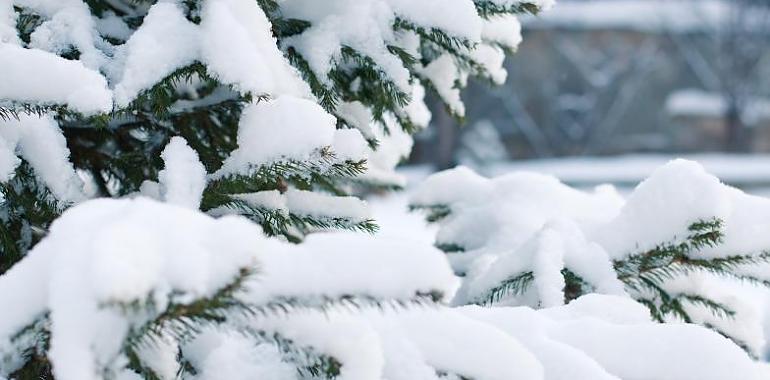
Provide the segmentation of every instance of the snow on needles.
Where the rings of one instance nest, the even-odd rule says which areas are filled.
[[[0,119],[0,182],[6,182],[11,179],[20,161],[16,154],[27,161],[31,166],[40,180],[45,183],[54,195],[59,199],[66,202],[76,202],[85,199],[83,184],[69,159],[70,153],[63,135],[57,123],[49,116],[37,116],[19,115],[19,119],[12,119],[7,121]]]
[[[257,226],[239,217],[212,218],[195,211],[142,198],[117,200],[107,199],[90,201],[69,209],[52,226],[49,234],[21,262],[0,278],[0,302],[14,305],[0,320],[0,376],[6,376],[23,363],[15,353],[25,351],[22,329],[47,316],[51,321],[49,357],[57,380],[99,380],[109,376],[124,379],[139,378],[124,367],[127,359],[119,351],[128,333],[173,305],[184,305],[214,294],[247,268],[257,271],[237,297],[255,307],[281,301],[303,299],[303,305],[354,296],[406,301],[421,293],[448,298],[458,284],[441,252],[428,245],[421,246],[349,233],[313,235],[301,246],[263,237]],[[763,368],[732,343],[713,332],[696,326],[652,324],[644,308],[624,298],[590,295],[563,306],[537,311],[527,308],[480,308],[473,306],[453,309],[438,305],[403,309],[397,306],[357,307],[298,308],[290,313],[237,313],[217,326],[203,326],[188,340],[161,334],[152,344],[139,346],[139,354],[156,373],[174,376],[178,369],[173,359],[180,352],[203,379],[214,379],[227,372],[235,379],[263,376],[279,379],[297,379],[297,373],[270,339],[255,344],[248,330],[281,337],[340,361],[340,380],[439,380],[437,371],[471,378],[495,380],[511,379],[557,380],[574,378],[575,372],[597,379],[647,379],[760,380]],[[138,313],[126,305],[152,305]]]
[[[322,107],[312,101],[288,96],[283,96],[271,101],[260,102],[249,106],[243,111],[238,130],[238,147],[227,159],[215,177],[237,174],[247,175],[254,168],[284,159],[302,161],[307,160],[320,149],[333,144],[336,127],[336,119],[324,111]]]
[[[129,329],[142,323],[145,316],[127,313],[119,306],[137,302],[153,302],[162,311],[171,303],[188,303],[195,299],[211,295],[232,280],[241,268],[254,266],[254,253],[260,248],[259,229],[243,219],[224,218],[217,221],[197,212],[144,199],[130,200],[103,199],[87,202],[66,211],[51,227],[48,236],[27,255],[25,259],[0,278],[0,300],[17,306],[0,318],[0,350],[5,351],[15,333],[46,313],[50,313],[51,327],[51,342],[50,357],[56,377],[65,380],[82,380],[101,379],[99,365],[110,367]],[[4,372],[13,363],[0,366]]]
[[[120,364],[119,349],[129,330],[154,317],[172,304],[185,304],[209,296],[232,281],[242,268],[252,268],[265,274],[257,276],[252,291],[243,296],[257,303],[268,302],[280,297],[317,296],[321,299],[338,297],[362,292],[373,297],[408,299],[420,293],[450,294],[456,283],[440,252],[428,246],[422,251],[399,249],[403,255],[393,255],[389,246],[378,246],[375,240],[356,235],[319,238],[308,245],[299,246],[264,237],[258,226],[240,217],[211,218],[199,212],[142,198],[117,200],[105,199],[90,201],[69,209],[53,225],[48,236],[17,265],[0,278],[0,301],[17,305],[0,320],[0,357],[12,353],[12,338],[23,328],[49,312],[52,324],[51,357],[56,377],[65,380],[101,379],[95,374]],[[125,306],[136,302],[156,305],[149,314],[131,313]],[[13,362],[0,366],[0,376],[13,371]],[[381,281],[371,281],[370,273],[380,271]],[[304,281],[297,281],[297,273],[308,273]],[[362,250],[350,249],[353,242]]]
[[[629,260],[663,249],[680,250],[686,259],[701,262],[753,256],[761,263],[763,254],[770,246],[770,237],[762,232],[770,228],[770,203],[767,199],[748,195],[722,183],[693,161],[674,160],[658,169],[625,199],[610,186],[602,186],[587,192],[568,187],[553,177],[532,173],[516,172],[491,179],[484,178],[463,167],[439,173],[429,178],[413,193],[411,205],[447,215],[440,219],[436,242],[439,247],[444,247],[456,272],[464,276],[463,283],[452,302],[459,305],[471,303],[539,306],[544,307],[562,305],[568,298],[567,271],[589,287],[589,292],[633,297],[637,299],[656,298],[633,286],[628,273],[623,272]],[[733,316],[726,320],[696,304],[684,305],[688,320],[717,328],[755,353],[761,352],[764,345],[760,320],[746,300],[734,296],[721,284],[720,274],[692,267],[679,275],[665,276],[657,286],[671,296],[695,297],[701,295],[729,308]],[[721,276],[762,282],[770,278],[767,266],[737,265]],[[716,240],[709,244],[694,242],[699,228],[718,228]],[[516,277],[522,289],[506,292],[505,284]],[[676,271],[676,267],[660,269]]]
[[[96,71],[88,68],[78,61],[67,60],[51,53],[36,49],[26,49],[16,45],[0,42],[0,69],[4,73],[0,78],[0,99],[9,99],[18,101],[45,104],[68,104],[73,110],[86,114],[92,114],[100,112],[109,112],[112,108],[112,93],[107,87],[107,80]]]

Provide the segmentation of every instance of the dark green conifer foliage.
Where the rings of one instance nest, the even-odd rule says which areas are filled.
[[[178,69],[141,94],[125,108],[114,108],[112,112],[86,117],[64,105],[20,103],[12,99],[0,99],[0,119],[11,120],[25,114],[51,114],[62,128],[74,167],[91,178],[97,197],[120,197],[137,192],[145,181],[157,181],[163,164],[160,154],[173,136],[182,136],[197,153],[207,172],[214,173],[237,146],[238,123],[245,105],[269,99],[269,94],[244,93],[217,80],[200,61]],[[300,242],[306,234],[321,229],[343,229],[372,232],[378,228],[373,221],[353,221],[332,215],[326,217],[286,214],[249,205],[233,195],[269,190],[287,191],[288,187],[345,196],[360,186],[376,186],[357,178],[368,168],[365,161],[335,161],[335,152],[325,148],[317,152],[315,159],[306,161],[286,160],[257,168],[249,175],[233,175],[210,181],[204,191],[201,208],[204,212],[224,207],[236,211],[261,225],[267,234],[282,236],[293,242]],[[107,305],[128,312],[146,313],[147,323],[130,331],[122,351],[128,359],[127,367],[148,380],[160,379],[136,353],[140,346],[153,343],[166,334],[181,341],[194,335],[203,327],[242,317],[288,313],[298,309],[323,309],[333,306],[399,308],[436,303],[442,294],[416,294],[407,299],[381,300],[365,295],[353,294],[333,299],[275,299],[263,305],[245,305],[235,297],[249,277],[259,274],[245,268],[239,276],[213,296],[185,304],[172,304],[164,310],[153,304]],[[319,78],[302,55],[290,46],[283,46],[286,39],[300,34],[312,25],[309,21],[283,17],[279,2],[272,0],[255,0],[269,18],[274,35],[288,60],[300,73],[323,108],[339,118],[338,128],[353,128],[336,112],[340,102],[359,102],[372,110],[375,121],[382,123],[385,114],[395,115],[398,126],[409,134],[421,128],[400,110],[411,100],[372,58],[348,46],[342,47],[341,58],[328,74],[330,81]],[[9,183],[0,184],[0,276],[24,257],[25,253],[44,237],[50,224],[71,205],[55,198],[24,160]],[[400,46],[388,46],[388,51],[400,60],[410,72],[411,79],[431,88],[430,82],[416,73],[414,65],[427,63],[447,52],[461,65],[473,69],[471,74],[486,77],[483,66],[466,53],[474,44],[438,29],[427,30],[401,19],[394,21],[393,29],[413,31],[420,37],[422,57],[414,57]],[[341,361],[299,345],[284,337],[256,330],[243,329],[242,333],[257,343],[269,343],[278,347],[285,358],[294,364],[302,378],[334,378],[340,373]],[[42,315],[13,338],[15,343],[28,342],[24,365],[11,375],[11,379],[53,379],[47,355],[51,322],[48,315]],[[132,30],[140,27],[148,10],[155,0],[84,0],[96,18],[111,12],[122,19]],[[15,7],[19,36],[25,44],[30,43],[31,34],[45,19],[29,9]],[[537,11],[535,6],[524,1],[521,6],[501,8],[488,1],[474,1],[481,17]],[[200,24],[201,0],[182,0],[187,19]],[[177,359],[182,366],[178,378],[196,374],[196,370],[180,352]],[[68,59],[78,59],[80,52],[73,48],[61,54]],[[195,81],[195,94],[180,89],[181,85]],[[127,42],[109,36],[106,41],[117,46]],[[371,140],[369,144],[375,148],[379,141]]]

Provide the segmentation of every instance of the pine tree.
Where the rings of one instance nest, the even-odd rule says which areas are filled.
[[[362,186],[397,187],[403,183],[391,170],[409,152],[409,134],[425,127],[430,116],[422,100],[425,87],[435,89],[459,118],[463,113],[458,93],[470,74],[500,83],[506,75],[500,66],[505,52],[514,50],[517,43],[515,13],[538,11],[538,1],[491,1],[463,2],[448,6],[443,18],[431,15],[432,3],[418,6],[396,1],[385,14],[369,3],[356,6],[341,3],[326,9],[311,9],[300,1],[185,1],[155,4],[149,1],[11,2],[3,11],[3,50],[5,74],[0,115],[8,123],[27,123],[31,114],[47,120],[64,138],[66,145],[56,171],[75,189],[69,194],[51,192],[53,183],[25,153],[24,143],[6,135],[7,155],[21,149],[20,162],[11,162],[4,176],[2,214],[3,270],[8,268],[42,237],[50,222],[68,206],[85,198],[157,193],[159,174],[165,165],[160,155],[173,136],[182,136],[198,156],[208,175],[199,208],[206,212],[243,214],[262,225],[267,232],[298,242],[310,231],[329,228],[374,231],[377,226],[364,214],[336,215],[333,210],[306,210],[291,207],[277,208],[241,195],[293,189],[328,195],[330,204]],[[303,141],[300,130],[285,145],[300,144],[255,163],[245,154],[239,168],[222,169],[235,150],[265,149],[240,140],[274,132],[278,125],[266,126],[263,133],[244,123],[243,112],[259,113],[263,119],[271,112],[261,105],[282,97],[296,97],[320,104],[323,110],[306,105],[307,112],[334,115],[337,131],[332,138]],[[339,22],[335,30],[325,25]],[[80,182],[88,184],[85,193]]]
[[[216,378],[216,368],[200,368],[219,352],[209,342],[223,339],[223,356],[239,351],[269,363],[289,378],[335,378],[349,368],[333,354],[314,350],[264,326],[289,315],[313,315],[323,327],[324,313],[338,308],[399,310],[442,301],[448,286],[404,286],[397,295],[355,288],[333,291],[307,286],[294,293],[275,291],[266,299],[254,300],[251,287],[268,285],[258,263],[246,262],[244,248],[227,246],[229,239],[245,241],[268,251],[285,252],[303,249],[264,239],[228,216],[236,213],[258,223],[266,235],[298,243],[312,231],[335,229],[373,232],[377,229],[355,191],[365,187],[398,188],[404,183],[392,170],[411,149],[411,134],[427,126],[430,116],[423,101],[426,89],[436,92],[456,118],[464,115],[460,92],[471,75],[501,84],[505,77],[502,61],[518,44],[517,13],[537,13],[549,0],[405,1],[209,0],[154,1],[150,0],[13,0],[0,3],[0,193],[0,297],[6,305],[19,304],[0,324],[0,377],[19,378],[122,379]],[[218,262],[207,278],[191,284],[174,277],[169,266],[132,268],[140,273],[166,273],[152,281],[142,275],[122,289],[120,279],[131,274],[132,259],[149,253],[181,266]],[[94,323],[92,332],[110,326],[118,329],[116,344],[85,333],[77,323]],[[178,250],[196,253],[187,261],[172,255]],[[179,209],[146,202],[146,197],[177,205]],[[218,222],[180,209],[200,209]],[[441,377],[455,376],[451,368],[436,368]],[[94,290],[82,282],[102,278]],[[90,271],[89,259],[104,267]],[[94,198],[124,198],[110,201],[87,201]],[[536,371],[537,365],[516,371]]]
[[[613,189],[604,187],[592,193],[573,189],[551,177],[527,173],[514,173],[491,179],[484,178],[463,167],[436,174],[420,186],[412,201],[412,209],[426,211],[428,220],[440,225],[436,245],[448,255],[457,275],[464,277],[463,287],[454,300],[454,304],[503,305],[526,305],[534,307],[550,307],[568,303],[586,294],[599,293],[628,296],[646,306],[655,321],[697,323],[716,330],[756,357],[762,355],[761,326],[745,308],[745,302],[720,290],[719,283],[726,279],[749,285],[770,286],[768,240],[744,232],[758,230],[770,216],[770,203],[722,184],[696,163],[678,160],[661,167],[624,200]],[[451,193],[443,190],[451,185]]]
[[[344,229],[369,232],[375,228],[362,201],[353,195],[360,187],[398,187],[402,182],[391,170],[410,149],[410,134],[426,125],[429,117],[422,102],[425,90],[434,90],[456,117],[464,115],[459,93],[470,75],[501,83],[504,52],[514,48],[519,39],[515,13],[536,12],[551,1],[519,0],[327,0],[14,0],[0,3],[0,179],[2,193],[0,271],[0,379],[115,380],[315,379],[370,380],[510,379],[543,380],[547,373],[579,373],[593,379],[631,378],[625,367],[602,357],[590,358],[592,336],[563,341],[545,334],[559,322],[529,309],[450,308],[445,305],[457,282],[441,251],[352,233],[308,234],[317,230]],[[661,373],[725,373],[748,379],[760,378],[755,363],[736,347],[707,330],[687,327],[671,329],[641,322],[637,303],[611,298],[581,298],[563,309],[597,316],[592,331],[624,331],[604,338],[610,347],[650,347],[623,323],[629,319],[675,353],[663,356],[651,351],[625,355],[651,364],[632,374],[655,379]],[[679,366],[685,356],[726,358],[704,364]],[[596,304],[622,311],[623,315],[605,319]],[[531,342],[530,322],[544,328]]]

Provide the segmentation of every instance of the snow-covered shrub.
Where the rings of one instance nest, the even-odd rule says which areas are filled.
[[[350,233],[306,234],[320,229],[374,230],[364,201],[349,195],[357,185],[398,186],[402,180],[391,170],[412,146],[409,134],[425,126],[430,118],[422,98],[433,89],[457,117],[464,114],[459,92],[470,75],[504,81],[503,55],[521,39],[514,13],[536,12],[552,3],[547,0],[0,0],[0,363],[0,379],[113,380],[326,379],[355,380],[560,379],[577,374],[596,379],[681,379],[688,373],[701,379],[759,379],[761,368],[729,341],[701,327],[655,325],[638,305],[624,298],[593,296],[541,311],[524,308],[445,307],[459,285],[443,253],[433,248]],[[703,365],[689,360],[720,357]],[[670,349],[660,351],[649,339]]]
[[[259,227],[239,215],[216,219],[186,208],[146,199],[91,200],[68,210],[52,224],[49,234],[17,265],[0,278],[0,304],[7,305],[0,320],[0,379],[95,380],[99,379],[288,380],[331,378],[342,380],[437,380],[441,379],[522,380],[563,379],[760,380],[765,369],[728,340],[708,330],[689,325],[653,324],[646,309],[625,297],[585,295],[567,305],[536,311],[526,307],[481,308],[476,306],[450,308],[432,303],[448,299],[458,283],[442,252],[432,247],[371,239],[362,234],[344,233],[312,235],[300,246],[264,236]]]
[[[770,226],[770,201],[725,185],[695,162],[676,160],[658,169],[625,199],[609,186],[602,186],[588,192],[571,188],[550,176],[521,172],[488,179],[462,167],[433,175],[422,184],[411,199],[412,207],[427,210],[429,220],[440,224],[436,245],[447,253],[456,273],[463,277],[463,285],[454,300],[454,304],[553,306],[562,305],[584,294],[595,293],[629,296],[646,306],[655,320],[692,322],[710,327],[729,337],[753,355],[759,355],[764,345],[760,321],[746,302],[721,285],[725,279],[770,286],[770,236],[765,232]]]
[[[373,231],[376,227],[362,202],[347,197],[356,186],[399,187],[404,181],[392,169],[411,151],[411,134],[427,125],[431,116],[423,100],[427,89],[434,89],[456,116],[464,114],[459,92],[471,75],[502,83],[507,75],[502,65],[506,52],[514,51],[521,38],[515,13],[534,13],[551,5],[552,0],[184,0],[3,0],[0,4],[0,160],[2,273],[40,239],[52,220],[70,205],[93,197],[119,197],[137,193],[203,210],[213,215],[239,213],[262,225],[267,233],[299,241],[310,231],[333,228]],[[169,190],[176,178],[199,176],[192,189]],[[167,147],[175,136],[185,139]]]

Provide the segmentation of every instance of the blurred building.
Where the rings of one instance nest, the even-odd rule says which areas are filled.
[[[419,139],[414,160],[430,161],[442,166],[452,165],[463,148],[463,136],[467,134],[476,139],[494,134],[474,132],[475,125],[484,128],[493,125],[510,158],[546,157],[572,155],[600,155],[641,152],[716,151],[770,151],[770,102],[762,99],[770,99],[770,2],[763,0],[612,0],[577,1],[561,0],[554,9],[539,17],[524,19],[524,41],[516,54],[508,60],[509,80],[505,86],[493,89],[484,83],[472,83],[464,96],[467,104],[467,122],[459,131],[450,118],[437,115],[434,128]]]

